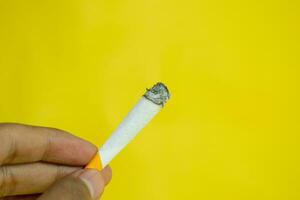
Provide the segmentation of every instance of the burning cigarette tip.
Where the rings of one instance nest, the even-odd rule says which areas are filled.
[[[170,98],[170,94],[168,89],[163,83],[159,82],[155,84],[151,89],[147,89],[146,93],[144,95],[145,98],[149,100],[158,105],[164,106],[164,105]]]

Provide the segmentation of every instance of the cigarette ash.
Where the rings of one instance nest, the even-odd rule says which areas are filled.
[[[170,94],[167,87],[162,83],[158,82],[160,83],[156,83],[151,89],[147,89],[146,93],[143,96],[154,103],[158,105],[164,106],[164,105],[170,98]]]

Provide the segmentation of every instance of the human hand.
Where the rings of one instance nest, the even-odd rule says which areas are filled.
[[[88,169],[82,169],[97,152],[97,148],[90,143],[61,130],[50,128],[8,123],[0,123],[0,200],[18,200],[22,199],[31,200],[48,200],[52,199],[59,200],[80,200],[91,200],[98,199],[111,178],[111,170],[108,166],[100,172],[96,170]]]

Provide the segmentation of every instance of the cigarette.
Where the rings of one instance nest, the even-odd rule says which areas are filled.
[[[162,83],[156,83],[151,89],[147,89],[145,93],[136,104],[133,108],[127,115],[116,129],[101,147],[98,152],[86,167],[100,170],[104,167],[139,133],[141,129],[145,127],[156,114],[163,108],[165,104],[170,98],[170,94],[166,86]]]

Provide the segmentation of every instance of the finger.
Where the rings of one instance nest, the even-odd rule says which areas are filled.
[[[60,200],[94,200],[98,199],[101,195],[107,182],[107,181],[100,172],[94,169],[87,169],[83,170],[77,171],[76,172],[62,179],[55,184],[41,196],[40,195],[39,200],[53,200],[51,199]]]
[[[97,148],[92,144],[68,133],[64,131],[52,128],[40,127],[8,123],[2,124],[0,122],[0,139],[1,143],[0,152],[0,165],[6,164],[30,162],[43,161],[63,164],[72,165],[85,165],[94,155],[97,151]]]
[[[110,167],[111,166],[106,166],[101,172],[102,175],[104,179],[105,185],[106,185],[111,181],[112,177],[112,171]]]
[[[35,194],[43,192],[56,181],[69,174],[75,171],[80,169],[79,167],[61,166],[52,164],[44,163],[29,163],[31,164],[9,165],[0,167],[0,197],[18,195]]]

